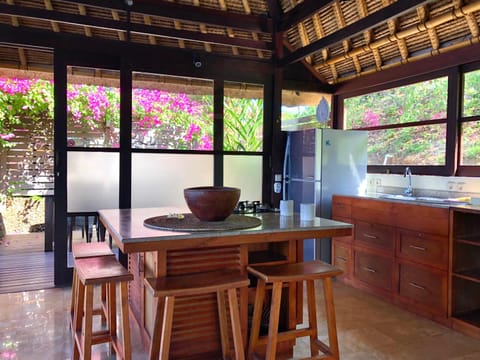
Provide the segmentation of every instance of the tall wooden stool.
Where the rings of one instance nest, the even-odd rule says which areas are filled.
[[[73,244],[72,251],[74,262],[78,259],[83,258],[87,258],[101,256],[114,256],[114,254],[110,247],[104,242],[100,242],[98,243],[77,243]],[[74,320],[75,302],[77,298],[78,282],[76,269],[74,263],[72,283],[71,304],[70,310],[71,316],[71,328],[73,334],[74,324]],[[102,306],[94,310],[94,315],[102,315],[102,323],[106,322],[108,311],[106,307],[106,285],[102,283],[101,290]]]
[[[129,272],[112,256],[101,256],[97,257],[76,259],[76,267],[78,286],[76,305],[74,316],[74,360],[83,359],[87,360],[91,359],[93,345],[110,342],[111,350],[115,351],[117,359],[131,360],[131,345],[128,306],[128,282],[133,280],[133,275]],[[93,331],[93,302],[94,286],[106,284],[108,306],[107,329],[103,330]],[[122,323],[121,330],[121,342],[117,336],[116,313],[116,287],[118,283],[120,288],[121,314]]]
[[[169,360],[169,353],[175,300],[176,296],[187,296],[216,293],[222,351],[223,359],[228,358],[229,348],[227,326],[228,326],[225,302],[225,291],[227,291],[229,304],[230,316],[236,360],[241,360],[245,359],[241,330],[238,303],[236,289],[249,286],[249,281],[246,275],[242,275],[239,271],[224,269],[221,270],[180,276],[150,278],[145,279],[146,286],[157,299],[157,305],[153,332],[150,350],[149,359],[154,360],[160,359]],[[165,305],[162,313],[162,304]]]
[[[247,266],[247,271],[258,278],[255,297],[254,310],[248,348],[248,358],[253,358],[255,347],[259,344],[267,344],[265,359],[274,360],[276,356],[276,349],[278,340],[293,340],[299,337],[310,336],[310,343],[311,359],[339,359],[339,354],[335,315],[333,297],[332,278],[342,273],[341,270],[323,262],[316,260],[310,262],[287,264],[256,266]],[[299,282],[306,281],[307,287],[308,315],[309,323],[307,328],[289,330],[282,332],[278,331],[282,289],[283,284],[291,282]],[[317,279],[323,280],[323,284],[329,341],[329,346],[322,342],[318,338],[314,281]],[[266,284],[272,284],[272,291],[268,332],[268,336],[259,336],[262,312],[266,288]],[[323,355],[318,355],[318,351],[322,351]]]

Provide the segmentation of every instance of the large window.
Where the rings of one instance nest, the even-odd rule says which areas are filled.
[[[429,80],[353,97],[345,98],[344,103],[344,124],[346,129],[361,129],[369,131],[368,150],[368,166],[445,166],[446,160],[448,77],[445,76]]]
[[[283,89],[282,94],[281,121],[281,127],[282,131],[294,131],[312,128],[330,128],[332,123],[330,116],[331,95],[322,93],[287,90]]]
[[[201,150],[213,150],[213,81],[209,80],[175,77],[156,74],[134,73],[132,96],[132,147],[139,149]]]
[[[120,102],[120,75],[118,71],[83,67],[68,67],[67,104],[67,147],[93,148],[119,148],[119,140]],[[95,77],[95,71],[102,71],[104,77]]]
[[[467,166],[480,166],[480,145],[479,141],[480,135],[480,70],[477,70],[464,73],[463,96],[463,102],[461,123],[460,160],[460,165]]]
[[[263,86],[259,85],[225,82],[224,95],[224,151],[230,151],[253,152],[261,152],[263,149],[263,119],[264,117]]]

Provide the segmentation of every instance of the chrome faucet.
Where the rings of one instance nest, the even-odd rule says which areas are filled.
[[[412,196],[413,194],[412,182],[411,178],[412,174],[410,167],[406,167],[404,173],[404,177],[407,177],[408,175],[408,184],[407,188],[404,189],[404,194],[408,196]]]

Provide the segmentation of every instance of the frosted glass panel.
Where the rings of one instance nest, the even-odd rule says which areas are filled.
[[[132,207],[186,206],[183,194],[183,189],[187,187],[198,186],[208,186],[213,185],[213,155],[154,154],[142,154],[136,153],[132,155]]]
[[[117,153],[85,152],[68,152],[67,157],[68,166],[67,169],[67,208],[69,212],[94,211],[106,208],[118,208],[119,200],[118,196],[119,190],[119,156]]]
[[[262,156],[247,156],[224,156],[224,185],[237,187],[241,189],[241,193],[240,200],[245,201],[256,201],[254,200],[262,201]]]

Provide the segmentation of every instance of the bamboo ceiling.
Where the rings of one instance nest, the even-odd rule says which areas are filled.
[[[37,39],[34,47],[13,42],[16,32],[29,30],[33,37],[45,38],[51,35],[71,34],[86,38],[135,43],[158,47],[175,48],[214,55],[276,63],[284,67],[300,62],[324,84],[338,84],[357,77],[471,45],[479,42],[480,0],[442,0],[432,1],[408,0],[178,0],[0,0],[0,67],[24,70],[41,70],[52,65],[53,54]]]

